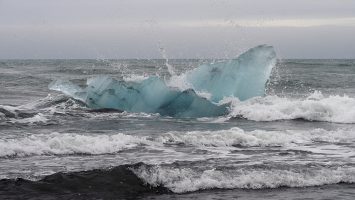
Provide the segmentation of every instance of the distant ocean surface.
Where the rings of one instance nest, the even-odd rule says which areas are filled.
[[[127,81],[140,80],[154,74],[166,80],[170,77],[165,60],[132,60],[0,60],[0,199],[191,199],[355,199],[355,60],[278,60],[266,87],[266,95],[242,101],[233,101],[229,115],[224,116],[197,118],[174,118],[157,114],[91,110],[81,103],[58,92],[49,90],[48,86],[53,80],[62,79],[70,80],[79,85],[85,85],[87,78],[103,74]],[[169,60],[169,64],[179,74],[205,63],[215,62],[211,60]]]

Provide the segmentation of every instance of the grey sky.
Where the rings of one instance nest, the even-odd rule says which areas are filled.
[[[161,48],[163,48],[169,58],[230,58],[234,57],[243,51],[258,44],[269,44],[275,47],[280,58],[355,58],[355,0],[214,0],[0,0],[0,58],[161,58]]]

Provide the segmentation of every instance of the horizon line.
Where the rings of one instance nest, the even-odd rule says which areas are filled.
[[[166,58],[168,59],[162,58],[0,58],[0,60],[98,60],[96,61],[105,60],[227,60],[236,59],[237,57],[233,58]],[[355,60],[355,56],[354,58],[299,58],[301,57],[295,58],[290,57],[288,58],[277,58],[277,60]]]

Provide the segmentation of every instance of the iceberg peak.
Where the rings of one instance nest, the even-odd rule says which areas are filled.
[[[265,85],[269,78],[271,73],[271,71],[276,62],[276,54],[272,46],[264,45],[260,45],[255,47],[240,55],[238,58],[223,62],[219,62],[207,65],[202,65],[186,74],[186,81],[190,83],[194,90],[207,92],[211,94],[211,101],[218,102],[225,97],[236,97],[240,100],[245,100],[252,97],[264,95],[265,89]]]

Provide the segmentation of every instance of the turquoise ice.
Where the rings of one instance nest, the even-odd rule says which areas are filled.
[[[226,114],[228,110],[227,105],[217,105],[204,98],[198,96],[192,89],[181,91],[175,88],[171,88],[166,85],[165,82],[157,77],[151,77],[138,83],[134,82],[127,82],[116,80],[108,76],[99,76],[88,80],[88,86],[84,89],[78,87],[66,81],[62,81],[58,80],[50,84],[49,89],[62,91],[63,93],[83,102],[89,107],[95,109],[109,108],[132,112],[159,113],[163,115],[178,117],[203,117],[221,115]]]
[[[276,62],[276,54],[272,46],[262,45],[255,47],[240,55],[238,58],[223,62],[218,62],[214,64],[203,65],[187,73],[187,80],[192,86],[194,90],[207,92],[211,94],[211,100],[217,102],[221,100],[225,97],[236,97],[240,100],[245,100],[257,96],[262,96],[265,92],[265,85],[270,76],[272,69]]]
[[[269,77],[276,60],[276,54],[271,46],[262,45],[251,49],[233,60],[207,65],[200,66],[195,69],[184,74],[185,80],[193,87],[186,90],[170,87],[163,80],[156,76],[149,77],[149,78],[139,82],[126,82],[122,80],[117,80],[107,76],[100,76],[87,80],[87,88],[82,88],[68,81],[56,80],[49,85],[49,89],[60,91],[69,96],[83,102],[89,107],[95,109],[109,108],[132,112],[158,113],[162,115],[177,117],[207,117],[224,115],[228,113],[229,109],[229,104],[219,104],[217,103],[225,97],[235,97],[244,100],[252,97],[264,95],[265,85]],[[212,99],[207,99],[196,94],[194,91],[210,93]]]

